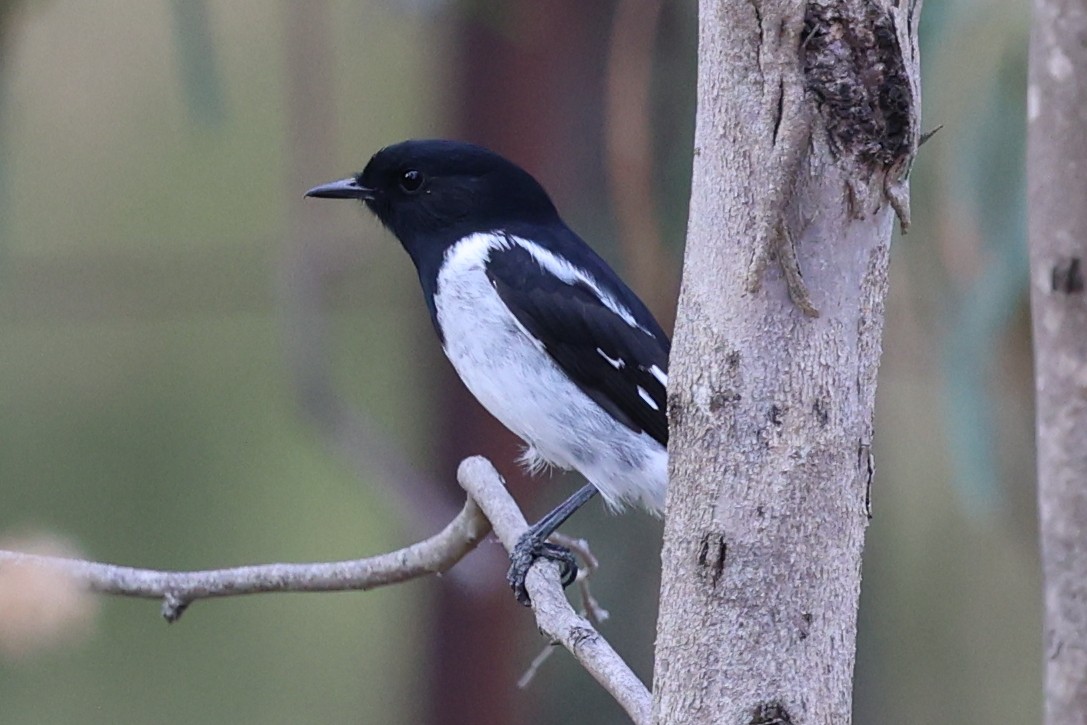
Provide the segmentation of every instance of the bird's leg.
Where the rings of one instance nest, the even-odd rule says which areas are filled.
[[[547,541],[548,537],[578,509],[593,497],[599,491],[591,484],[587,484],[528,529],[520,538],[511,553],[511,565],[507,575],[507,580],[519,602],[527,607],[530,603],[530,598],[525,588],[525,577],[535,560],[542,557],[558,562],[561,566],[562,583],[565,588],[575,580],[577,572],[577,565],[574,557],[569,549]]]

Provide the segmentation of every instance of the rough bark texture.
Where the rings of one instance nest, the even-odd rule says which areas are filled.
[[[1084,282],[1087,275],[1087,7],[1082,0],[1035,0],[1028,91],[1028,161],[1032,305],[1036,373],[1039,506],[1045,590],[1046,682],[1046,722],[1052,725],[1087,724],[1087,295]]]
[[[699,100],[688,242],[670,374],[671,480],[667,507],[654,694],[657,722],[751,724],[849,723],[861,555],[869,512],[874,398],[883,324],[889,244],[896,210],[907,221],[906,176],[918,142],[919,87],[916,31],[920,2],[882,0],[700,2]],[[791,245],[818,317],[807,315],[790,300],[785,277],[776,265],[759,272],[763,243],[774,246],[783,267]]]

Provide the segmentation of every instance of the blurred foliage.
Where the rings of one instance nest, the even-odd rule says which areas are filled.
[[[261,561],[346,558],[387,549],[406,540],[380,491],[330,459],[297,414],[287,384],[276,298],[276,278],[285,225],[282,201],[302,194],[283,185],[284,151],[281,15],[264,3],[208,3],[222,85],[231,113],[210,134],[179,79],[171,3],[32,3],[21,13],[7,67],[10,212],[5,219],[6,271],[0,289],[0,410],[0,530],[49,529],[74,537],[94,558],[151,566],[193,568]],[[412,615],[431,582],[357,595],[275,597],[196,604],[178,625],[166,627],[152,602],[108,600],[90,641],[74,649],[44,651],[0,664],[0,718],[4,723],[123,722],[414,722],[419,645]],[[327,160],[330,177],[358,166],[367,152],[405,129],[425,100],[417,22],[344,2],[335,7],[337,76],[359,81],[337,112],[342,128],[354,128],[340,157]],[[336,317],[353,317],[351,369],[341,371],[384,424],[404,435],[419,427],[420,406],[392,391],[415,390],[410,336],[391,323],[408,304],[411,274],[370,274],[355,253],[344,271],[361,290],[336,304]],[[357,43],[399,69],[395,76],[369,66]],[[359,239],[359,213],[344,208],[339,229]],[[381,268],[401,268],[391,246]]]
[[[1041,709],[1040,579],[1035,540],[1033,423],[1024,207],[1025,55],[1029,19],[1026,7],[1010,0],[927,3],[921,31],[924,128],[944,127],[920,152],[912,177],[914,227],[893,246],[891,291],[877,406],[875,515],[866,550],[856,694],[856,722],[1020,723],[1038,721]]]
[[[10,160],[8,150],[8,143],[10,135],[7,130],[9,114],[8,83],[9,74],[7,68],[13,37],[12,29],[16,24],[16,19],[22,4],[20,0],[0,0],[0,271],[4,259],[5,221],[8,216],[8,189],[10,170]]]
[[[938,239],[937,257],[943,261],[940,306],[950,312],[938,336],[945,378],[947,429],[954,456],[954,479],[968,512],[992,517],[1004,500],[998,452],[997,411],[1002,395],[993,389],[995,352],[1015,313],[1025,303],[1028,273],[1025,180],[1026,14],[1010,4],[1005,13],[979,15],[967,9],[948,15],[944,26],[926,46],[930,67],[962,69],[962,77],[944,78],[928,73],[925,89],[929,107],[945,114],[936,122],[946,124],[946,136],[934,144],[933,161],[938,167],[938,186],[948,197],[946,206],[936,213],[949,216],[946,233]],[[960,83],[968,83],[974,92],[962,95]],[[939,42],[940,36],[957,38],[959,42]]]
[[[222,85],[217,60],[217,51],[210,25],[209,6],[205,0],[170,0],[173,11],[174,44],[178,52],[178,61],[190,116],[194,123],[215,126],[223,122],[225,113]]]
[[[60,532],[97,558],[139,565],[194,568],[260,561],[340,558],[379,551],[406,542],[399,514],[374,480],[360,480],[322,446],[296,409],[284,356],[277,280],[289,226],[286,135],[282,6],[250,1],[84,3],[54,0],[24,4],[0,38],[0,340],[0,533],[28,529]],[[913,175],[914,229],[895,244],[877,419],[875,510],[865,565],[856,701],[858,723],[1019,723],[1037,720],[1040,709],[1040,613],[1034,531],[1030,358],[1025,316],[1022,169],[1026,9],[1011,0],[960,0],[926,6],[923,33],[925,127],[945,126],[922,150]],[[366,594],[275,596],[196,604],[179,624],[166,628],[148,602],[109,600],[86,642],[0,662],[0,718],[4,723],[247,722],[417,722],[425,682],[421,636],[426,598],[441,584],[429,581]],[[329,205],[330,255],[338,266],[330,295],[336,376],[346,397],[368,411],[406,450],[425,460],[431,439],[429,373],[440,365],[410,265],[390,238],[348,206]],[[438,133],[453,84],[445,22],[455,3],[359,3],[330,1],[337,133],[325,180],[356,170],[376,147],[401,138]],[[604,631],[648,682],[651,670],[660,527],[642,516],[611,517],[596,507],[571,520],[570,534],[588,534],[603,565],[595,591],[614,615]],[[672,254],[680,255],[689,178],[696,54],[693,3],[670,5],[660,24],[653,90],[662,226]],[[528,697],[550,722],[623,722],[618,710],[569,658],[560,654],[548,662]],[[596,202],[563,210],[621,268],[609,213]],[[526,615],[523,641],[511,643],[527,663],[541,643]],[[587,124],[577,146],[596,143],[603,133]],[[538,514],[573,482],[541,495]]]

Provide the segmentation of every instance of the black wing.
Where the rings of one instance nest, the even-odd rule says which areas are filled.
[[[562,279],[546,269],[522,246],[512,242],[508,248],[492,250],[486,266],[486,273],[502,300],[525,329],[540,342],[552,358],[583,391],[617,420],[637,432],[645,432],[666,447],[668,439],[665,384],[670,342],[640,302],[630,310],[622,299],[634,296],[609,270],[611,289],[599,287],[605,282],[593,274],[598,289],[579,279]],[[601,291],[614,299],[612,306],[621,305],[626,315],[617,314],[601,297]]]

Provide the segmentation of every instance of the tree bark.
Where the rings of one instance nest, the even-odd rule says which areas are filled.
[[[1037,438],[1040,532],[1045,586],[1046,722],[1052,725],[1087,724],[1087,297],[1084,290],[1087,259],[1087,6],[1080,0],[1035,0],[1029,63],[1028,120],[1029,239],[1031,262],[1031,288],[1037,400]]]
[[[907,175],[919,141],[919,72],[916,36],[920,2],[884,0],[754,0],[744,3],[704,0],[700,4],[698,108],[688,241],[670,374],[671,480],[667,505],[653,710],[660,723],[848,723],[850,712],[862,546],[869,515],[874,398],[883,324],[889,245],[895,213],[908,224]]]

